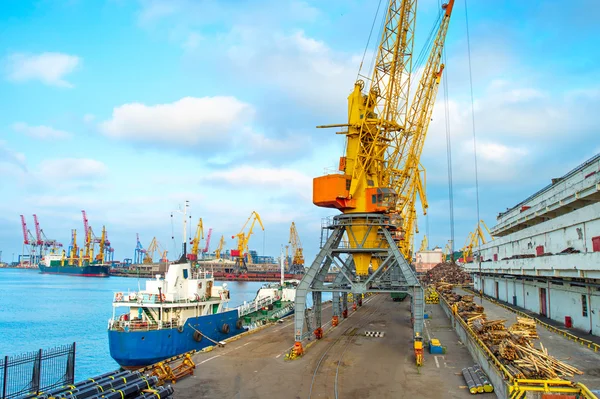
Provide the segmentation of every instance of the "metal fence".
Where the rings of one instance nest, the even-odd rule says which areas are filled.
[[[41,392],[65,385],[73,384],[75,368],[75,343],[45,350],[41,349],[37,351],[14,356],[6,356],[0,359],[0,377],[1,399],[10,399],[37,395]]]

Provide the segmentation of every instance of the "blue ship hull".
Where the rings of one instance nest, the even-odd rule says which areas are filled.
[[[46,266],[40,263],[38,266],[41,272],[47,274],[60,274],[76,276],[89,277],[109,277],[109,266],[105,265],[70,266],[69,265],[61,266]]]
[[[192,350],[199,350],[215,344],[206,337],[214,341],[221,341],[246,331],[244,328],[236,328],[239,312],[235,309],[220,313],[189,318],[181,332],[177,328],[143,331],[108,331],[109,345],[111,357],[121,366],[125,368],[134,368],[143,367]],[[199,342],[194,339],[194,334],[198,330],[204,335]],[[222,333],[223,324],[228,324],[230,329],[229,333]]]

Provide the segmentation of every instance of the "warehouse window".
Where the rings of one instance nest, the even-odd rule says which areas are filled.
[[[587,303],[587,299],[586,295],[582,295],[582,309],[583,317],[587,317],[588,315]]]

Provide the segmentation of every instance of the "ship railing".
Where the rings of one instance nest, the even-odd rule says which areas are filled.
[[[118,320],[110,319],[108,325],[109,330],[124,331],[148,331],[166,329],[175,328],[180,327],[176,321],[169,322],[161,321],[137,320]]]
[[[118,292],[114,292],[113,303],[136,304],[154,304],[165,303],[174,304],[172,303],[183,304],[187,303],[191,304],[213,300],[224,300],[224,297],[202,297],[198,296],[198,300],[192,300],[186,297],[182,298],[175,297],[174,300],[169,300],[164,296],[161,298],[158,294],[154,294],[139,292],[132,292],[128,293]]]
[[[238,313],[240,317],[257,311],[281,299],[278,295],[276,296],[272,296],[266,297],[243,304],[238,307]]]

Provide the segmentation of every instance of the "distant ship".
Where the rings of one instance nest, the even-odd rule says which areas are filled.
[[[157,274],[156,279],[147,281],[144,290],[129,293],[119,292],[115,293],[113,301],[113,315],[108,324],[109,349],[112,358],[123,368],[140,368],[180,354],[218,344],[222,341],[271,320],[283,317],[293,311],[293,300],[296,291],[287,288],[265,287],[258,291],[256,300],[232,309],[226,307],[231,295],[226,284],[219,286],[214,285],[214,277],[210,272],[194,269],[189,262],[180,262],[170,264],[165,277]]]
[[[99,263],[97,264],[83,261],[80,266],[76,264],[69,264],[68,259],[62,254],[46,254],[38,265],[41,272],[47,274],[60,274],[87,277],[109,277],[109,265]]]

